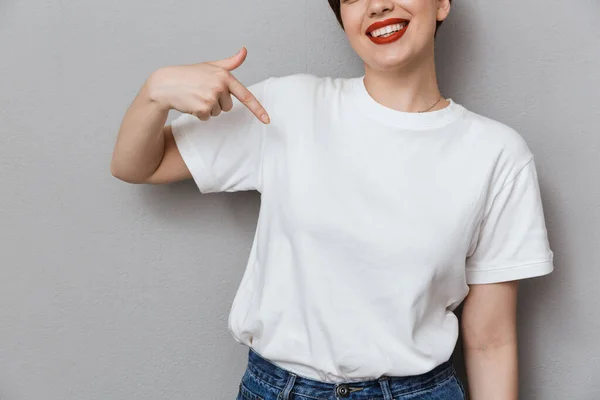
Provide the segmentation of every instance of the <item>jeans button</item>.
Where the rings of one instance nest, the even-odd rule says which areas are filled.
[[[340,396],[341,397],[347,397],[350,395],[350,391],[348,385],[344,384],[341,384],[336,387],[336,395]]]

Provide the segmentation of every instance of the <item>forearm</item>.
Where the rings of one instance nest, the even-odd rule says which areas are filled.
[[[491,346],[486,346],[468,347],[465,345],[463,350],[468,379],[469,392],[471,400],[518,400],[518,367],[517,344],[516,340],[511,340],[504,343]]]
[[[112,174],[120,179],[133,183],[139,182],[151,175],[160,163],[164,150],[164,140],[163,129],[167,119],[169,110],[152,99],[150,93],[150,78],[145,83],[132,103],[126,113],[120,127],[110,167]]]

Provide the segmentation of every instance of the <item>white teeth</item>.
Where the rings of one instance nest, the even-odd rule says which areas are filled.
[[[371,36],[375,37],[384,36],[384,35],[388,36],[392,33],[396,32],[402,29],[403,29],[406,24],[407,23],[400,23],[402,24],[397,24],[389,25],[385,27],[375,30],[371,32]]]

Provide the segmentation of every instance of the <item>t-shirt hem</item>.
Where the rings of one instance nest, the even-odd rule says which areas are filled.
[[[177,118],[171,124],[173,136],[178,149],[182,158],[190,171],[192,177],[199,189],[203,193],[208,193],[213,192],[214,182],[204,164],[202,157],[192,144],[187,136],[188,133],[184,126],[184,120]]]
[[[541,261],[513,266],[484,270],[466,268],[466,284],[478,284],[495,283],[516,280],[536,277],[546,275],[552,272],[554,268],[553,263],[553,258],[551,258]]]

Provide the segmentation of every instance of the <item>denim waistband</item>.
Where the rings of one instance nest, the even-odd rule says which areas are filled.
[[[455,372],[454,366],[450,360],[445,362],[425,374],[403,377],[385,375],[377,379],[342,383],[336,383],[324,382],[297,375],[276,365],[263,357],[251,348],[249,348],[247,369],[258,379],[269,385],[282,390],[288,397],[290,392],[308,397],[321,398],[344,398],[350,400],[366,400],[374,398],[381,398],[388,400],[430,388],[454,376]]]

